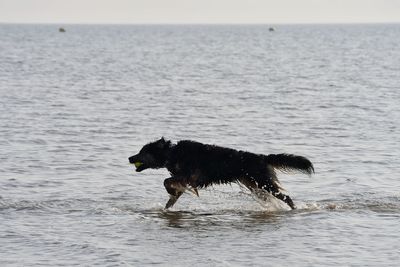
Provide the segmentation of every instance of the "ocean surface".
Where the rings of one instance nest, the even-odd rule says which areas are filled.
[[[0,24],[0,266],[144,266],[148,265],[171,266],[399,266],[400,255],[400,25],[276,25],[273,32],[268,31],[269,25],[164,25],[113,26],[109,25],[22,25]],[[310,177],[302,174],[279,174],[280,180],[298,207],[295,211],[288,210],[278,202],[260,201],[236,184],[213,187],[200,191],[200,197],[185,193],[171,210],[163,210],[168,197],[162,182],[170,174],[164,169],[136,173],[127,158],[138,152],[143,145],[162,136],[175,142],[187,139],[265,154],[290,153],[306,156],[314,163],[316,173]],[[65,34],[58,31],[60,26],[66,29]]]

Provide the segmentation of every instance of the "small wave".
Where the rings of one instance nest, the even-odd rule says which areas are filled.
[[[44,206],[39,202],[34,202],[25,200],[17,201],[9,201],[2,199],[0,201],[0,211],[11,209],[18,211],[23,210],[39,210],[44,208]]]
[[[82,211],[95,213],[98,208],[102,207],[102,203],[94,200],[88,199],[63,199],[41,200],[26,200],[22,199],[20,200],[0,199],[0,211],[11,210],[19,212],[20,211],[44,212],[56,214],[59,213],[64,213],[82,212]]]
[[[306,202],[298,203],[298,210],[301,211],[328,210],[338,211],[355,210],[360,210],[371,211],[381,213],[387,212],[400,213],[400,199],[397,197],[384,197],[386,198],[372,199],[348,199],[335,201],[329,200],[324,200],[316,202]]]

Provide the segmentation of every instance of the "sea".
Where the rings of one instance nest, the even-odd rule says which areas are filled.
[[[357,266],[399,266],[400,255],[400,24],[260,25],[110,25],[0,24],[0,266]],[[298,207],[295,211],[270,198],[260,199],[236,184],[215,186],[199,191],[199,197],[188,192],[169,210],[163,209],[168,197],[162,181],[170,176],[166,169],[148,170],[137,173],[127,160],[144,145],[163,137],[175,143],[181,140],[191,140],[262,154],[288,153],[305,156],[313,162],[316,171],[313,175],[277,173],[281,183]]]

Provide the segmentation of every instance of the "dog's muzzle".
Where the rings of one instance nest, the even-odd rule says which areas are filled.
[[[131,164],[132,164],[136,167],[136,171],[139,172],[145,169],[145,164],[139,160],[138,160],[136,155],[129,158],[130,165]]]

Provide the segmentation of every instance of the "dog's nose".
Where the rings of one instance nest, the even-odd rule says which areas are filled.
[[[132,164],[134,163],[134,156],[130,156],[132,157],[129,157],[129,163]]]

